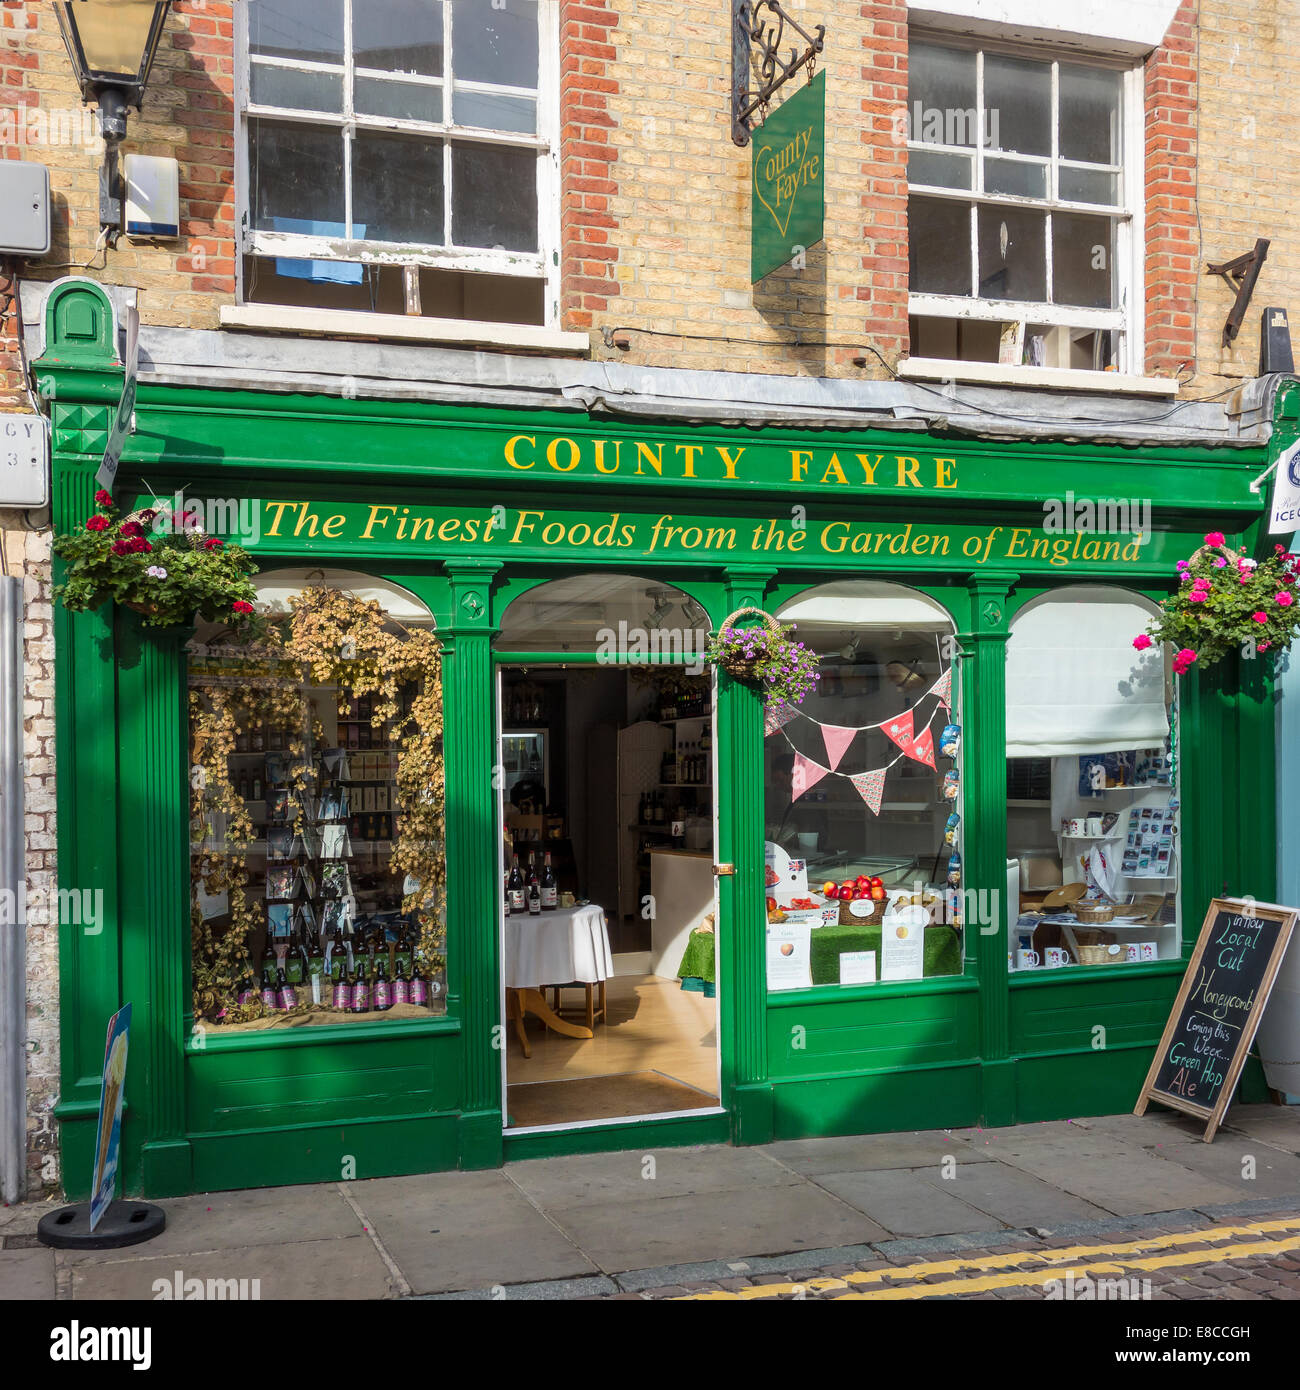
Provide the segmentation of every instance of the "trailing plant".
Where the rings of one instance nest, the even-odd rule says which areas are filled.
[[[1161,613],[1132,644],[1141,651],[1161,642],[1174,646],[1174,671],[1181,675],[1195,664],[1208,667],[1236,650],[1248,656],[1286,652],[1300,628],[1300,602],[1297,598],[1298,557],[1276,544],[1273,555],[1260,562],[1246,557],[1244,546],[1234,553],[1220,531],[1207,533],[1201,546],[1187,559],[1177,563],[1181,583],[1177,592],[1160,602]]]
[[[759,686],[764,692],[767,711],[775,713],[798,704],[815,688],[819,678],[817,656],[813,651],[791,637],[795,624],[784,625],[761,609],[747,607],[730,614],[710,643],[705,655],[707,661],[719,665],[735,678]],[[736,627],[737,620],[748,616],[761,618],[762,626]]]
[[[192,882],[209,894],[229,892],[229,926],[219,934],[204,922],[196,901],[192,916],[194,1017],[222,1023],[244,1022],[267,1013],[259,998],[240,1006],[240,984],[248,979],[247,954],[250,938],[266,927],[261,899],[248,892],[247,850],[255,835],[247,807],[233,785],[229,763],[238,731],[262,724],[291,730],[285,758],[291,829],[299,831],[316,774],[308,750],[324,745],[324,730],[311,705],[312,687],[336,686],[351,699],[370,698],[372,727],[388,727],[398,755],[395,780],[397,831],[391,858],[392,870],[407,877],[401,908],[419,924],[417,950],[433,973],[445,967],[445,881],[441,645],[430,631],[401,628],[375,603],[326,587],[309,587],[291,599],[288,618],[269,621],[252,644],[235,631],[191,651]],[[404,707],[399,692],[404,685],[415,687],[414,698]],[[303,1004],[295,1012],[308,1013],[328,1006]]]
[[[194,513],[174,511],[161,502],[121,518],[110,493],[101,490],[95,494],[96,511],[78,530],[56,537],[52,549],[67,565],[63,581],[53,589],[54,597],[71,611],[86,611],[113,600],[143,614],[147,625],[166,626],[191,622],[196,614],[203,619],[242,625],[253,617],[256,592],[249,578],[257,566],[244,548],[204,534]]]

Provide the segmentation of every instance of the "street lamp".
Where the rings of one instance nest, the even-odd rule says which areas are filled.
[[[133,105],[140,110],[170,4],[148,0],[62,0],[54,5],[61,32],[84,100],[98,102],[102,134],[106,143],[105,160],[100,179],[100,221],[112,244],[121,225],[121,190],[118,172],[118,148],[127,131],[127,108]]]

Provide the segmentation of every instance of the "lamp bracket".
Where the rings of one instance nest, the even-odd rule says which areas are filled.
[[[1226,319],[1222,337],[1222,346],[1226,348],[1235,340],[1248,309],[1255,285],[1268,253],[1270,241],[1259,237],[1253,250],[1226,262],[1206,264],[1207,273],[1221,277],[1237,295]]]

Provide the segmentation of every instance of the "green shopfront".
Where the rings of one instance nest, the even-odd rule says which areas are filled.
[[[61,927],[62,1140],[70,1189],[91,1168],[105,1021],[125,1001],[134,1007],[123,1165],[125,1190],[145,1196],[495,1165],[547,1153],[1014,1123],[1130,1109],[1209,898],[1226,891],[1273,899],[1273,694],[1259,663],[1232,663],[1177,681],[1133,652],[1131,640],[1207,529],[1255,550],[1260,507],[1248,483],[1266,464],[1265,447],[1124,447],[968,438],[915,430],[752,428],[587,414],[145,380],[115,488],[124,512],[182,488],[188,499],[253,507],[262,584],[338,574],[409,604],[441,642],[445,972],[436,1009],[337,1025],[228,1031],[195,1020],[191,962],[190,698],[195,632],[147,627],[128,609],[56,614],[59,887],[104,889],[102,930]],[[700,1113],[513,1132],[504,1125],[498,673],[506,667],[636,661],[626,649],[602,656],[594,641],[551,649],[512,616],[540,586],[578,579],[594,595],[629,578],[687,596],[706,630],[747,605],[793,620],[822,658],[822,683],[801,717],[771,731],[759,692],[719,671],[712,687],[719,1104]],[[890,883],[961,892],[912,971],[876,940],[802,979],[774,975],[768,947],[771,843],[806,856],[809,893],[869,859]],[[38,375],[53,414],[55,531],[78,527],[91,512],[108,419],[123,389],[111,304],[98,288],[72,280],[49,295]],[[1044,935],[1024,914],[1073,881],[1110,894],[1131,924]],[[1151,526],[1103,533],[1052,515],[1051,498],[1148,501]],[[960,725],[959,752],[911,756],[885,727],[903,708],[914,735]],[[1106,834],[1114,854],[1081,867],[1080,847]],[[1293,427],[1295,390],[1279,395],[1278,418]],[[859,775],[887,769],[879,797]],[[848,841],[870,855],[826,856]]]

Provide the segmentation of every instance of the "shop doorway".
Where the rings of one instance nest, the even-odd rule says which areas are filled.
[[[503,662],[498,666],[499,824],[502,848],[501,927],[504,1127],[513,1133],[718,1110],[720,1091],[716,954],[714,707],[712,677],[699,666],[638,666],[580,656],[572,662]]]

